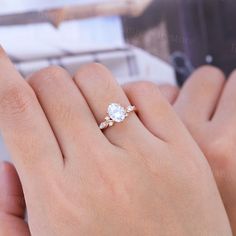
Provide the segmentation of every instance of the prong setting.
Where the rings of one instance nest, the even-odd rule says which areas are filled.
[[[108,114],[105,118],[105,121],[100,124],[99,127],[101,130],[105,129],[109,127],[111,127],[116,123],[120,123],[124,121],[128,116],[131,112],[135,111],[135,106],[129,105],[126,109],[119,104],[117,103],[112,103],[108,106],[107,113]]]

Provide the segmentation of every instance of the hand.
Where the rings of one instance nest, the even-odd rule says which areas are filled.
[[[34,74],[28,81],[30,86],[21,78],[3,52],[1,52],[0,61],[0,126],[3,137],[16,166],[23,187],[28,213],[30,231],[32,235],[157,235],[231,235],[229,223],[209,166],[200,150],[159,91],[153,86],[137,86],[129,97],[131,103],[137,106],[139,118],[133,113],[125,121],[110,128],[102,133],[96,124],[103,120],[109,102],[118,102],[125,106],[129,105],[128,98],[109,72],[103,67],[97,64],[82,67],[75,76],[75,83],[62,68],[52,67]]]
[[[235,143],[236,131],[236,107],[235,105],[236,95],[235,91],[236,87],[236,72],[232,73],[227,82],[222,72],[216,68],[208,66],[204,66],[196,71],[189,79],[179,93],[177,88],[170,86],[159,86],[165,96],[174,107],[178,114],[197,142],[204,153],[211,167],[231,223],[231,227],[236,235],[236,161],[235,157],[236,149]],[[127,90],[132,90],[135,85],[129,84]]]

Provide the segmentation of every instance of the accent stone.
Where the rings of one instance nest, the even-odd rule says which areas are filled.
[[[127,108],[127,112],[131,112],[135,110],[135,106],[129,105]]]
[[[100,124],[99,128],[102,129],[109,127],[107,126],[109,125],[105,122],[104,122]]]

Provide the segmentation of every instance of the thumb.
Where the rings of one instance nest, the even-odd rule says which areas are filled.
[[[0,165],[0,235],[9,236],[29,236],[30,234],[28,226],[24,219],[25,215],[25,204],[23,192],[19,178],[15,169],[12,164],[7,163],[3,161]]]

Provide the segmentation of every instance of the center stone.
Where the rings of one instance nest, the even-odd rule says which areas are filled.
[[[109,105],[108,110],[108,114],[111,119],[116,122],[120,122],[124,121],[124,120],[126,117],[126,111],[123,107],[118,104],[114,103],[113,103]]]

